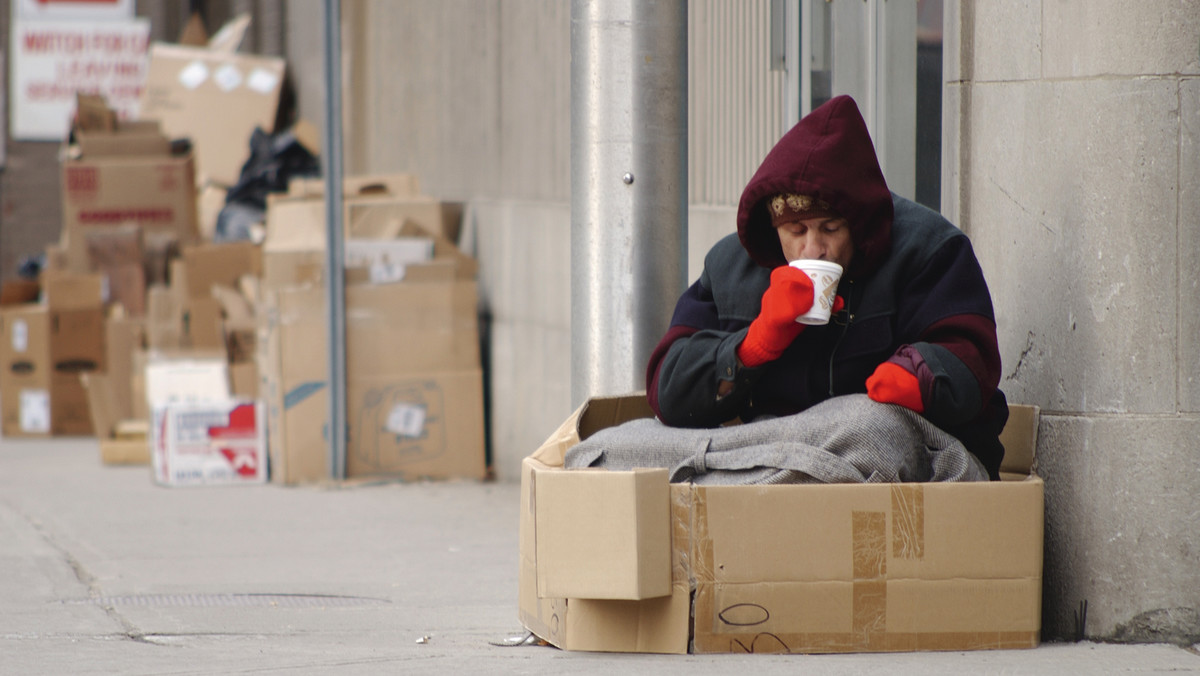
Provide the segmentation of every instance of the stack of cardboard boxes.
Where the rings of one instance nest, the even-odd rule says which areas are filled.
[[[214,242],[199,204],[233,185],[249,155],[252,131],[274,129],[284,71],[283,60],[235,53],[244,22],[200,45],[153,45],[141,121],[119,122],[101,98],[82,96],[62,164],[63,225],[60,241],[48,249],[40,283],[7,283],[0,295],[0,398],[4,436],[96,435],[104,462],[151,464],[155,480],[166,485],[260,482],[267,478],[268,447],[273,480],[291,484],[329,479],[327,415],[325,264],[326,218],[323,179],[300,179],[270,201],[263,227],[265,241]],[[345,184],[348,477],[482,478],[486,473],[475,261],[455,248],[462,208],[421,194],[414,175],[348,177]]]
[[[66,275],[50,274],[43,281],[45,302],[16,304],[0,308],[0,409],[3,436],[34,437],[89,435],[93,430],[86,394],[80,379],[81,374],[102,371],[106,368],[105,335],[102,288],[103,278],[98,275]]]
[[[481,478],[485,475],[482,377],[477,319],[476,263],[452,245],[460,222],[454,206],[418,195],[412,176],[348,179],[345,192],[346,320],[347,477]],[[264,258],[259,364],[271,438],[271,460],[278,479],[289,484],[327,477],[328,418],[327,307],[325,300],[324,200],[318,182],[296,184],[290,194],[269,203]]]

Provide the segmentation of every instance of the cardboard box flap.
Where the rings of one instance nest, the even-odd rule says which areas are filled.
[[[171,154],[171,145],[169,140],[156,130],[133,130],[113,132],[101,131],[80,131],[75,133],[75,139],[78,146],[78,157],[93,159],[97,157],[128,156],[154,156]]]
[[[199,12],[192,12],[190,16],[181,32],[177,42],[180,44],[199,47],[207,46],[208,40],[208,35],[202,16]]]
[[[260,246],[248,241],[188,245],[183,248],[183,258],[185,269],[182,282],[189,298],[205,298],[211,296],[213,285],[236,287],[242,277],[247,275],[258,276],[262,274],[262,252]]]
[[[543,598],[640,599],[668,596],[672,589],[670,504],[668,470],[659,468],[627,471],[535,472],[533,476],[537,541],[538,596]]]
[[[262,248],[264,253],[307,251],[321,251],[325,250],[326,234],[326,209],[324,201],[304,199],[269,199],[266,217],[266,233]]]
[[[72,127],[72,131],[76,133],[83,131],[112,131],[116,129],[117,123],[117,117],[116,112],[108,106],[106,98],[102,95],[77,92],[76,97],[76,107]]]
[[[420,192],[419,179],[415,174],[407,173],[392,174],[363,175],[347,176],[343,178],[344,196],[348,198],[379,195],[404,196],[417,196]],[[297,177],[288,182],[288,197],[323,197],[325,193],[325,178]]]
[[[37,302],[41,292],[41,285],[35,280],[17,278],[6,280],[0,285],[0,307]]]
[[[446,201],[423,195],[401,196],[383,194],[348,198],[345,203],[347,228],[353,236],[371,236],[365,233],[385,230],[390,222],[397,224],[407,221],[412,221],[429,232],[439,234],[452,241],[457,241],[461,233],[463,217],[463,203]]]
[[[463,253],[450,240],[438,233],[432,232],[406,220],[400,228],[400,236],[411,237],[428,237],[433,239],[433,259],[437,261],[449,261],[453,263],[459,279],[475,279],[478,269],[478,263],[474,258]]]
[[[104,274],[80,274],[55,272],[43,276],[44,293],[47,306],[52,310],[92,309],[102,307],[106,300],[106,287]]]
[[[564,465],[565,452],[580,441],[578,430],[579,421],[589,403],[586,402],[578,408],[555,430],[530,457],[547,467],[560,468]]]
[[[584,406],[583,414],[579,417],[577,433],[578,440],[585,440],[597,431],[636,419],[655,417],[644,391],[625,395],[595,397],[589,400]]]
[[[117,425],[121,418],[118,396],[113,378],[104,373],[94,372],[85,372],[79,376],[86,391],[93,429],[97,437],[101,439],[107,439],[113,436]]]
[[[1040,408],[1032,405],[1009,404],[1009,419],[1000,436],[1000,440],[1005,450],[1000,469],[1002,473],[1024,476],[1032,474],[1034,469],[1037,439],[1040,417]]]
[[[223,25],[207,42],[207,48],[215,52],[230,54],[236,53],[240,47],[251,22],[251,16],[247,14],[240,14]]]
[[[250,154],[249,142],[256,127],[273,133],[286,66],[284,58],[221,52],[212,49],[153,42],[149,50],[149,63],[145,86],[140,101],[140,114],[143,118],[159,120],[165,133],[172,138],[191,138],[195,153],[196,177],[201,184],[210,179],[224,185],[236,185],[242,167]]]

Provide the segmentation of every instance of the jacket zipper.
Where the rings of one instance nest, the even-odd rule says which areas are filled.
[[[845,310],[847,318],[841,332],[838,336],[831,351],[829,358],[828,370],[829,384],[829,397],[837,396],[834,391],[834,361],[837,351],[849,328],[853,321],[855,316],[851,311],[853,300],[854,284],[853,280],[847,280],[849,286],[846,296],[846,303]]]

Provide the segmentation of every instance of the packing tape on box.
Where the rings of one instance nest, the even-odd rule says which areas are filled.
[[[919,484],[894,484],[891,490],[892,516],[892,558],[908,560],[923,560],[925,551],[924,532],[924,487]]]
[[[716,582],[713,542],[709,530],[707,501],[703,489],[692,488],[692,579],[696,581],[694,652],[795,652],[832,653],[882,651],[999,649],[1031,648],[1038,645],[1039,631],[889,632],[887,626],[888,559],[923,560],[925,553],[925,490],[921,484],[898,484],[891,487],[891,536],[889,548],[888,532],[889,514],[882,511],[852,511],[852,603],[850,632],[773,632],[755,631],[753,622],[741,621],[754,604],[741,603],[729,608],[720,608],[723,583]]]
[[[857,643],[868,648],[876,647],[878,639],[886,633],[887,589],[887,571],[888,549],[886,545],[886,535],[887,515],[882,512],[856,511],[852,513],[853,614],[852,633]]]

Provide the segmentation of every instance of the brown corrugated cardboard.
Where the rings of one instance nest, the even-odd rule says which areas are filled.
[[[184,332],[183,337],[183,346],[192,349],[217,350],[224,351],[225,347],[220,301],[210,296],[188,298],[183,309]]]
[[[240,278],[245,275],[260,276],[262,269],[262,255],[260,246],[248,241],[196,244],[183,247],[182,257],[186,270],[183,283],[186,295],[191,298],[207,298],[211,296],[214,284],[237,289]]]
[[[143,238],[141,228],[133,223],[114,226],[98,226],[82,232],[89,270],[103,274],[107,282],[110,303],[119,303],[130,316],[142,316],[145,312],[146,279],[145,274]]]
[[[197,225],[201,241],[213,241],[216,231],[216,226],[219,215],[225,204],[229,188],[208,183],[200,190],[197,197]]]
[[[104,291],[105,287],[105,276],[98,274],[81,274],[54,272],[43,275],[43,291],[47,307],[52,310],[72,310],[100,308],[106,300]]]
[[[77,92],[76,97],[76,108],[73,125],[73,131],[114,131],[117,126],[117,113],[109,107],[106,98],[102,95]]]
[[[106,374],[112,386],[116,403],[116,419],[122,420],[134,417],[132,380],[133,374],[133,354],[146,348],[146,320],[142,318],[111,316],[106,321]]]
[[[105,369],[105,341],[103,312],[98,304],[82,309],[52,309],[44,305],[30,304],[0,309],[0,325],[3,343],[0,347],[0,400],[3,435],[8,436],[84,436],[92,434],[92,424],[86,395],[79,374]],[[76,303],[77,296],[60,296]]]
[[[346,220],[348,236],[368,238],[386,236],[391,230],[398,231],[403,222],[412,222],[428,233],[439,235],[451,241],[457,241],[460,229],[462,214],[462,204],[442,201],[426,196],[396,197],[391,196],[354,197],[346,200]]]
[[[202,15],[198,12],[193,12],[189,17],[184,26],[177,41],[180,44],[199,47],[207,46],[208,40],[208,34],[204,26],[204,21]]]
[[[85,157],[93,157],[102,155],[141,156],[164,156],[169,154],[171,150],[170,141],[157,130],[136,129],[117,133],[106,131],[93,132],[83,131],[76,131],[75,136],[79,154]]]
[[[267,211],[266,236],[262,249],[263,253],[264,284],[271,287],[321,282],[325,259],[325,206],[320,199],[284,199],[273,201]],[[477,261],[459,251],[450,239],[407,220],[396,220],[394,229],[388,231],[389,237],[429,238],[433,240],[433,261],[442,264],[451,263],[460,279],[474,279],[477,273]]]
[[[48,312],[44,306],[30,304],[0,308],[0,368],[0,403],[3,435],[7,437],[30,436],[48,436],[51,432],[50,399],[51,377],[49,346],[49,332],[50,328]]]
[[[344,198],[349,198],[384,194],[400,197],[420,195],[419,179],[415,174],[401,173],[395,174],[355,175],[343,177]],[[308,198],[323,198],[325,191],[325,178],[296,177],[289,182],[287,195],[291,197]]]
[[[346,384],[351,433],[347,453],[347,476],[460,477],[480,478],[484,475],[482,391],[474,282],[458,281],[447,283],[352,284],[346,287]],[[267,400],[274,477],[285,484],[328,479],[326,455],[326,319],[323,287],[297,287],[269,290],[267,307],[260,314],[260,333],[268,337],[260,345],[259,367],[263,370],[263,395]]]
[[[542,598],[642,599],[668,596],[671,592],[669,494],[666,468],[614,472],[546,472],[538,475],[536,501],[539,506],[554,506],[550,509],[536,509],[538,596]]]
[[[231,390],[234,397],[240,399],[258,399],[259,370],[256,364],[252,361],[230,362],[230,372]]]
[[[140,156],[100,155],[64,160],[63,165],[63,230],[69,264],[76,269],[86,269],[86,248],[82,233],[93,227],[135,223],[143,229],[147,249],[158,250],[168,246],[171,241],[190,242],[197,237],[197,217],[192,156],[148,155]]]
[[[196,157],[196,171],[201,183],[211,180],[226,186],[234,185],[249,154],[249,141],[256,126],[269,133],[273,131],[286,62],[281,58],[232,53],[223,53],[204,48],[156,43],[151,45],[147,78],[139,113],[142,118],[160,120],[164,133],[173,138],[189,137],[192,141]]]
[[[115,391],[110,378],[105,373],[97,372],[81,374],[80,378],[87,393],[94,434],[100,439],[110,438],[114,433],[116,424],[122,419]]]
[[[98,438],[102,463],[108,464],[150,464],[149,444],[145,434],[131,435],[120,430],[127,426],[135,411],[133,387],[134,376],[133,367],[134,355],[145,349],[145,319],[116,315],[106,319],[106,372],[89,372],[80,377],[87,392],[94,433]]]
[[[148,348],[159,350],[180,349],[184,343],[183,310],[175,293],[168,286],[154,285],[148,288],[147,297],[146,330],[146,343]]]
[[[0,306],[16,305],[26,303],[32,303],[37,301],[41,292],[41,284],[33,279],[6,279],[0,286]]]
[[[1040,636],[1043,482],[1029,471],[1037,420],[1037,408],[1015,405],[1003,440],[1010,454],[1010,481],[962,484],[860,484],[755,486],[671,486],[672,596],[642,601],[537,597],[544,552],[557,546],[539,530],[538,514],[570,509],[571,502],[547,497],[542,488],[547,476],[575,473],[584,481],[598,472],[568,472],[561,469],[564,450],[594,431],[645,414],[644,396],[594,399],[574,414],[522,467],[520,618],[527,628],[563,649],[674,652],[838,652],[987,649],[1034,647]],[[618,588],[612,577],[631,573],[609,557],[610,569],[589,584],[609,583],[605,593]]]
[[[482,479],[485,475],[483,424],[482,370],[476,368],[467,370],[444,370],[424,373],[420,372],[371,377],[354,377],[347,382],[347,403],[349,430],[346,464],[346,477],[393,477],[407,480],[461,478]]]
[[[144,436],[140,438],[132,439],[111,438],[99,440],[100,455],[102,463],[108,465],[150,465],[151,457],[148,439]]]

